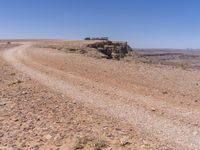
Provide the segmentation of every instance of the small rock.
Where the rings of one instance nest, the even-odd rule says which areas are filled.
[[[117,131],[121,131],[121,129],[120,128],[116,128]]]
[[[142,140],[143,144],[147,145],[149,143],[145,140]]]
[[[20,120],[18,119],[14,119],[14,122],[18,122]]]
[[[168,92],[166,91],[161,92],[164,94],[168,94]]]
[[[31,149],[35,150],[39,150],[40,146],[39,148],[39,145],[33,145]]]
[[[129,139],[129,137],[125,137],[121,139],[120,142],[121,146],[126,146],[124,145],[130,144]]]
[[[0,103],[0,106],[5,106],[6,104],[7,103],[4,102]]]
[[[22,145],[22,147],[26,147],[26,143],[24,143],[26,142],[22,143],[21,147]]]
[[[156,111],[156,109],[155,108],[151,108],[151,111]]]
[[[22,91],[22,95],[26,95],[28,93],[26,91]]]
[[[53,137],[49,134],[44,136],[47,140],[49,140]]]
[[[107,134],[107,138],[108,136],[109,138],[113,136],[112,134]]]
[[[18,146],[16,144],[12,144],[11,147],[16,148]]]
[[[43,139],[39,138],[38,140],[37,138],[37,142],[43,142]]]
[[[60,147],[62,145],[60,141],[57,140],[53,143],[58,147]]]
[[[194,131],[193,134],[195,136],[199,133],[196,131]]]
[[[4,135],[5,134],[0,132],[0,138],[4,136]]]
[[[23,82],[23,81],[18,79],[15,83],[15,84],[19,84]]]

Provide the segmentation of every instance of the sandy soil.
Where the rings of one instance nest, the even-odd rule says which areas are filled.
[[[152,64],[136,63],[133,61],[118,61],[92,58],[75,53],[67,53],[53,49],[34,47],[32,43],[25,43],[22,45],[14,48],[1,50],[1,58],[0,101],[0,117],[1,121],[0,126],[0,148],[11,149],[96,149],[181,149],[192,150],[200,149],[200,101],[199,97],[200,89],[200,78],[198,70],[184,70],[181,68]]]

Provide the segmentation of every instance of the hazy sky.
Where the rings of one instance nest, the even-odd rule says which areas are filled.
[[[15,38],[31,38],[76,39],[81,39],[87,36],[107,36],[114,40],[126,40],[134,47],[163,48],[200,48],[200,0],[0,0],[0,39]]]

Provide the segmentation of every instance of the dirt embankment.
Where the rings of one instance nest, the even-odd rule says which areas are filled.
[[[66,53],[61,50],[57,50],[50,48],[43,48],[44,45],[48,46],[55,43],[42,42],[44,43],[37,43],[40,47],[26,44],[13,49],[2,51],[1,65],[2,69],[1,74],[1,100],[2,106],[0,136],[1,141],[0,145],[7,148],[42,149],[48,148],[71,149],[144,149],[192,149],[199,149],[200,145],[200,120],[198,116],[200,115],[199,86],[200,79],[198,70],[185,70],[168,66],[157,65],[122,61],[113,61],[105,59],[96,59],[92,57],[83,57],[83,55],[78,53]],[[80,46],[81,50],[87,42],[61,42],[62,44],[72,48]]]

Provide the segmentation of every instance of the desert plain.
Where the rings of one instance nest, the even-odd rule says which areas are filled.
[[[2,40],[0,43],[0,149],[5,150],[9,149],[54,150],[74,150],[78,149],[89,150],[152,150],[156,149],[161,150],[200,150],[200,72],[199,68],[200,64],[200,53],[197,51],[182,50],[134,49],[121,58],[117,59],[108,58],[104,53],[88,45],[100,42],[98,41],[75,41],[53,40],[11,40],[13,41]]]

